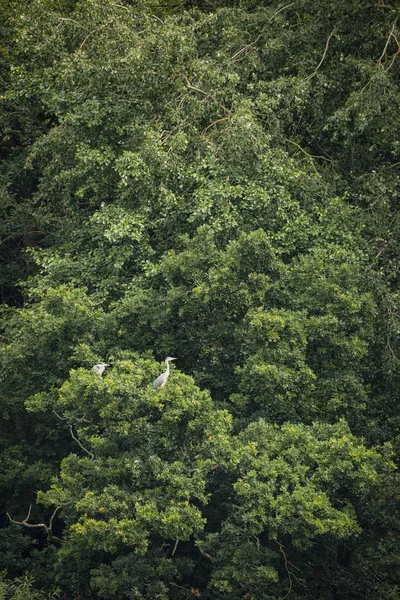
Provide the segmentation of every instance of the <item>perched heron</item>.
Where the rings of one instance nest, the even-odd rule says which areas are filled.
[[[153,384],[153,388],[158,389],[162,389],[165,385],[169,376],[170,369],[169,365],[169,361],[175,360],[177,359],[172,357],[168,357],[165,359],[165,363],[167,367],[166,371],[163,373],[158,377],[156,379]]]
[[[92,367],[92,371],[99,377],[101,377],[106,367],[110,366],[109,364],[105,363],[99,363]]]

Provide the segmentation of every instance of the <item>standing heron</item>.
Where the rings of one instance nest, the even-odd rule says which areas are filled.
[[[104,371],[106,367],[110,366],[109,364],[105,363],[99,363],[92,367],[92,371],[100,378],[101,378]]]
[[[163,388],[167,382],[167,380],[169,376],[170,369],[169,365],[169,361],[175,360],[177,359],[172,357],[168,357],[165,359],[165,363],[167,367],[166,371],[163,373],[158,377],[156,379],[153,384],[153,388],[158,389],[158,390]]]

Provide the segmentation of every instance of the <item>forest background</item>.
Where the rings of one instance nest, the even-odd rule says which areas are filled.
[[[238,0],[101,0],[0,0],[1,241],[0,457],[0,598],[15,598],[208,600],[395,600],[400,598],[399,429],[398,391],[400,382],[399,245],[400,52],[399,5],[391,0],[268,1]],[[151,387],[166,355],[177,356],[167,386],[159,392]],[[101,360],[111,364],[101,379],[90,368]]]

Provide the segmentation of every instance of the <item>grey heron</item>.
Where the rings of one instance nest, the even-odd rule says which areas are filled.
[[[168,357],[165,359],[165,363],[167,367],[166,371],[156,378],[156,379],[153,384],[153,388],[158,389],[162,389],[165,385],[169,376],[170,369],[169,365],[169,361],[176,360],[176,358],[172,357]]]
[[[105,363],[101,363],[97,364],[92,367],[92,371],[99,377],[101,377],[106,367],[110,366],[109,364]]]

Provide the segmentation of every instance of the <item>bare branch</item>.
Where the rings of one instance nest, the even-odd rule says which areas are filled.
[[[325,59],[328,49],[330,41],[332,37],[335,32],[336,28],[335,27],[329,35],[327,39],[324,51],[321,59],[319,63],[313,73],[306,78],[306,81],[308,81],[315,76],[317,72],[322,65]]]
[[[171,557],[172,555],[173,557],[175,553],[178,545],[179,540],[177,538],[173,549]]]
[[[393,6],[385,4],[384,2],[379,1],[376,3],[370,3],[362,6],[363,9],[374,7],[372,8],[386,8],[392,10],[393,10]]]
[[[386,71],[387,71],[392,67],[397,56],[400,52],[400,46],[396,36],[394,32],[397,24],[398,17],[396,17],[388,36],[383,50],[381,55],[378,60],[378,65]],[[393,37],[397,45],[397,51],[392,58],[389,66],[385,69],[384,64],[383,66],[383,61],[386,56],[389,45],[392,37]]]
[[[231,60],[235,60],[239,55],[248,49],[249,49],[257,43],[261,36],[260,34],[254,41],[247,45],[243,47],[238,51],[231,57]]]
[[[68,421],[69,419],[73,419],[77,422],[80,423],[84,422],[85,423],[91,423],[92,421],[91,419],[89,420],[85,418],[86,414],[85,413],[82,417],[78,417],[72,416],[74,417],[62,417],[53,409],[54,414],[62,421]]]
[[[285,568],[288,574],[289,582],[289,587],[288,591],[284,597],[281,599],[283,600],[288,597],[291,592],[292,588],[292,581],[291,572],[289,568],[288,567],[288,562],[287,555],[283,549],[284,547],[282,544],[277,541],[277,543],[283,556],[285,564]]]
[[[201,89],[191,85],[191,84],[186,76],[187,75],[182,74],[182,75],[186,81],[187,87],[192,90],[197,91],[205,95],[208,95],[208,93]]]
[[[52,531],[53,521],[57,513],[63,506],[57,506],[54,511],[50,519],[49,526],[44,523],[39,523],[33,524],[27,522],[30,517],[32,508],[32,504],[30,504],[27,517],[22,521],[17,521],[11,518],[10,514],[8,512],[6,513],[11,523],[24,526],[30,528],[43,528],[46,533],[48,541],[55,541],[62,542],[62,540],[56,536],[53,535]]]
[[[95,455],[84,447],[78,438],[74,435],[73,431],[73,427],[74,426],[70,425],[70,432],[72,437],[78,444],[82,450],[90,456],[92,460],[95,458]]]
[[[86,413],[81,417],[74,417],[75,421],[79,423],[85,422],[83,423],[92,423],[93,420],[91,419],[86,419]]]
[[[63,23],[61,22],[69,22],[73,23],[78,26],[84,29],[86,28],[78,22],[73,19],[64,17],[59,17],[58,19],[60,22],[57,28]]]
[[[69,66],[71,65],[78,56],[89,38],[93,35],[97,33],[102,29],[103,29],[107,26],[106,25],[102,25],[97,29],[92,30],[84,39],[80,45],[78,49],[73,55],[71,60],[68,65]]]
[[[53,409],[54,414],[62,421],[66,421],[68,419],[63,417],[62,417]]]
[[[285,138],[284,139],[285,141],[294,145],[295,146],[302,152],[310,158],[320,159],[325,161],[328,162],[334,162],[333,159],[320,155],[312,155],[310,154],[306,151],[298,144],[292,140]]]
[[[297,3],[293,2],[287,5],[282,7],[274,13],[271,17],[269,21],[271,22],[278,14],[284,10],[285,10],[290,7],[295,5]]]
[[[159,21],[163,26],[164,24],[164,22],[157,16],[153,14],[152,17]]]
[[[200,546],[197,546],[198,549],[201,554],[202,555],[207,558],[212,562],[213,562],[213,559],[211,555],[206,552],[202,550]]]
[[[213,126],[220,122],[227,120],[230,120],[230,115],[227,116],[219,119],[218,119],[210,124],[202,131],[201,136],[203,136],[206,132],[209,129]]]
[[[57,506],[54,511],[50,519],[49,524],[49,530],[52,531],[53,523],[53,521],[58,511],[62,508],[61,506]]]

